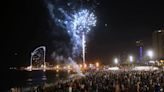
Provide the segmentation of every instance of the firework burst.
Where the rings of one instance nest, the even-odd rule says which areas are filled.
[[[51,2],[47,2],[49,13],[50,16],[54,23],[67,31],[67,32],[71,38],[71,42],[73,43],[72,50],[72,56],[75,57],[80,55],[82,50],[83,55],[84,53],[85,55],[85,43],[86,38],[85,36],[90,32],[92,27],[96,26],[96,21],[97,23],[96,17],[91,9],[85,9],[79,8],[76,9],[71,7],[70,3],[66,4],[68,5],[67,9],[64,7],[60,8],[62,7],[59,5],[55,5],[55,4]],[[84,58],[84,55],[83,56]]]

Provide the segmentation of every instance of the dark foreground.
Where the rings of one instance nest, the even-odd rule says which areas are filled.
[[[56,71],[45,71],[47,72],[39,71],[29,71],[13,70],[6,70],[8,71],[1,72],[1,76],[0,80],[1,84],[0,88],[0,92],[31,92],[35,88],[39,86],[44,86],[46,84],[55,83],[60,80],[64,80],[68,79],[68,75],[69,75],[67,71],[62,71],[58,72]]]

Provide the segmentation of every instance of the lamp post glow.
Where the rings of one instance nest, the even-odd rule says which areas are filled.
[[[150,50],[147,52],[147,54],[150,58],[151,60],[153,57],[153,52],[154,51]]]
[[[132,64],[133,61],[133,56],[129,56],[129,59]]]
[[[116,57],[114,60],[115,65],[116,64],[118,64],[118,59]]]
[[[79,67],[82,68],[82,64],[79,64]]]
[[[84,69],[88,68],[87,67],[87,64],[85,62],[84,64]]]
[[[99,67],[99,63],[97,61],[96,63],[96,67]]]
[[[56,66],[57,71],[60,67],[59,65],[56,65]]]

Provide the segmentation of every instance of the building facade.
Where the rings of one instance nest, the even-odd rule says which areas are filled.
[[[154,58],[158,59],[163,58],[164,58],[164,30],[157,30],[159,31],[154,31],[153,34],[153,42],[154,54]]]
[[[140,62],[143,60],[143,48],[144,44],[143,40],[139,40],[137,42],[136,40],[136,45],[138,48],[138,52],[139,53],[138,56],[139,54],[138,59]]]

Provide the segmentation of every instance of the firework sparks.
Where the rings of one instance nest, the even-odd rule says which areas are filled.
[[[81,33],[88,33],[91,29],[91,27],[96,26],[96,18],[94,14],[89,12],[88,10],[83,10],[79,11],[79,12],[74,14],[73,17],[73,23],[72,21],[73,28],[72,29],[76,31],[77,34],[81,35]]]
[[[79,9],[75,10],[74,8],[71,12],[71,8],[72,9],[69,5],[70,10],[63,8],[55,7],[55,5],[53,5],[53,4],[49,2],[48,4],[48,8],[51,18],[54,22],[57,25],[61,27],[66,30],[69,35],[71,38],[71,40],[73,44],[72,51],[73,51],[72,53],[74,57],[75,55],[75,57],[80,55],[82,50],[83,57],[86,57],[84,56],[85,52],[85,42],[86,38],[85,36],[90,32],[92,27],[96,26],[96,21],[97,23],[96,17],[92,11],[88,9]],[[56,6],[58,6],[57,4]],[[84,37],[85,39],[83,39]]]

